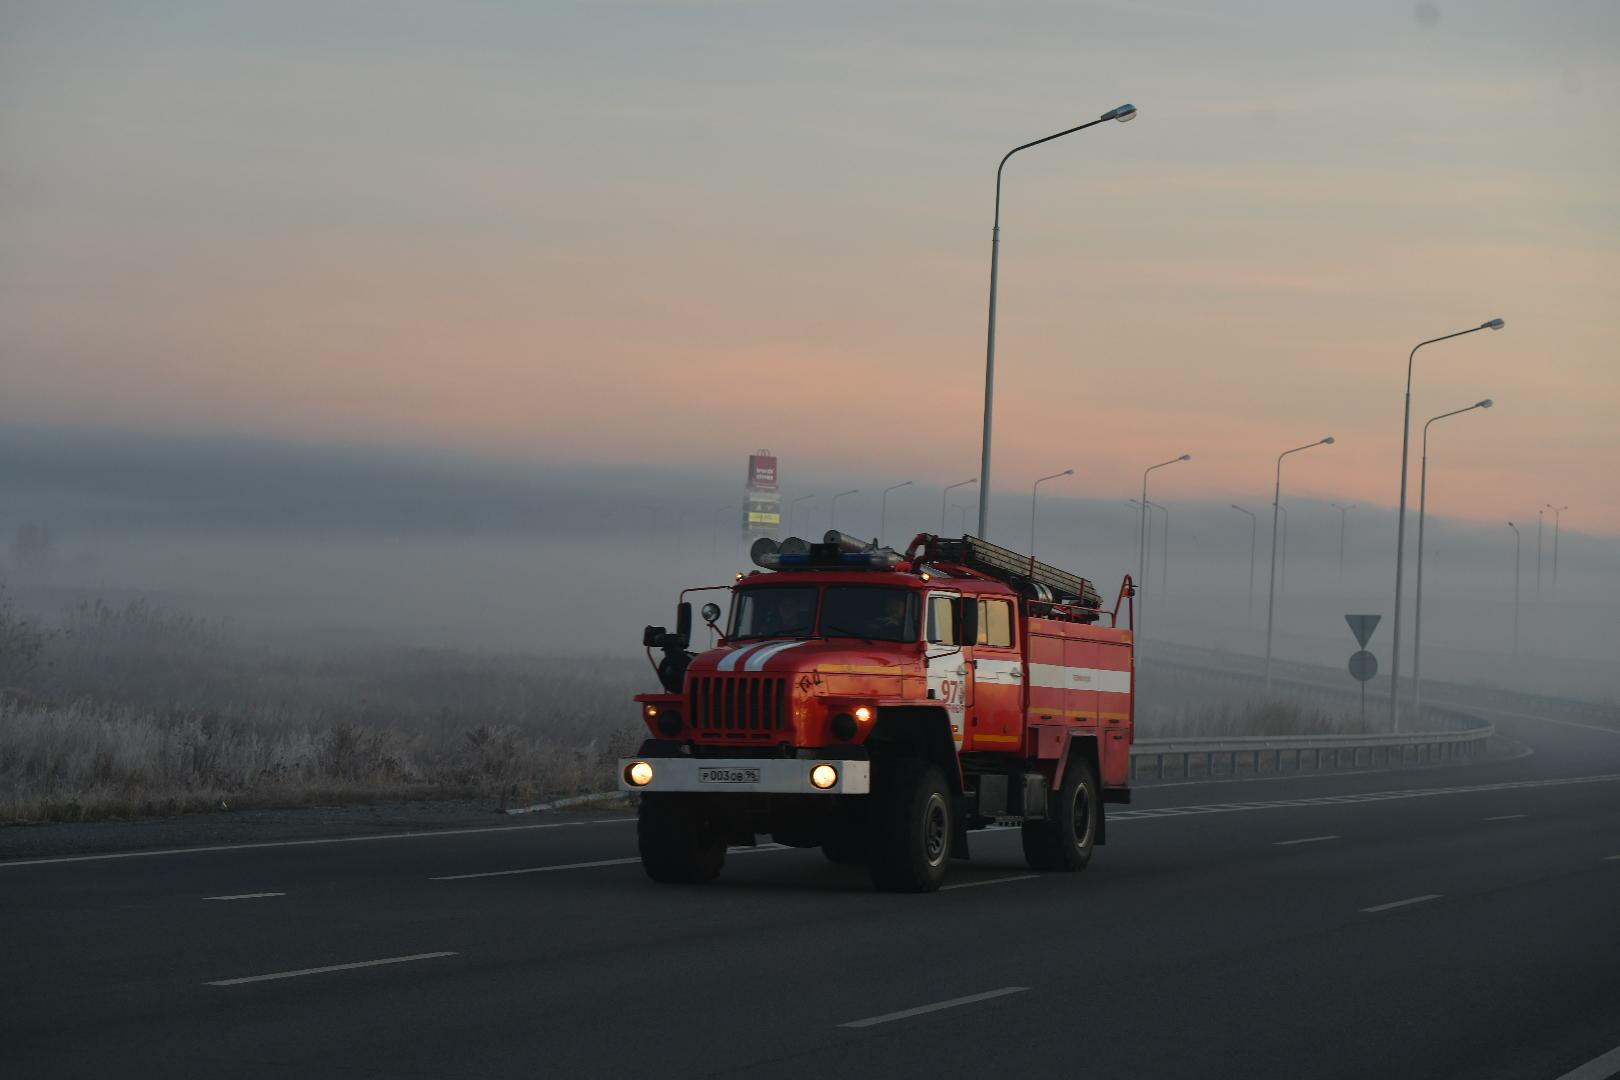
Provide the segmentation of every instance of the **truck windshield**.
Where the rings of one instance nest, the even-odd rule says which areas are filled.
[[[867,586],[831,586],[825,592],[820,621],[820,634],[830,637],[855,637],[877,641],[910,642],[918,639],[920,603],[916,591],[907,589]]]
[[[730,641],[772,637],[793,637],[808,636],[813,631],[816,607],[816,589],[812,587],[766,587],[738,591],[731,631],[727,636]]]

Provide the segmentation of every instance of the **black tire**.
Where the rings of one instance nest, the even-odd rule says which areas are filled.
[[[1028,867],[1039,871],[1073,872],[1084,870],[1089,862],[1100,825],[1102,806],[1101,792],[1094,769],[1088,760],[1079,756],[1071,758],[1065,771],[1064,782],[1046,820],[1024,823],[1022,830],[1023,849]]]
[[[725,838],[705,821],[700,800],[694,796],[649,793],[642,796],[638,814],[638,846],[644,871],[652,880],[663,883],[702,883],[714,880],[723,866],[726,850]]]
[[[953,827],[951,797],[943,772],[929,761],[904,757],[881,771],[873,796],[867,836],[867,864],[874,885],[881,890],[901,892],[929,892],[937,890],[943,881],[950,854]]]

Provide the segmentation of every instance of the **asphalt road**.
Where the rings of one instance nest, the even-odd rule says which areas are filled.
[[[1490,718],[1536,752],[1514,760],[1378,773],[1170,784],[1144,791],[1110,817],[1110,841],[1083,875],[1030,875],[1013,831],[974,834],[972,862],[954,864],[947,890],[924,897],[872,893],[861,870],[829,866],[816,851],[738,850],[715,886],[655,887],[635,865],[633,824],[618,814],[529,822],[503,828],[0,863],[0,1074],[6,1077],[145,1076],[985,1076],[1058,1075],[1293,1077],[1602,1077],[1620,1072],[1620,901],[1620,716],[1547,706],[1537,720],[1505,710]]]

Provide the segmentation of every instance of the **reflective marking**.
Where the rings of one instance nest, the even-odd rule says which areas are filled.
[[[733,651],[721,659],[716,666],[717,671],[730,671],[734,670],[738,662],[750,653],[770,645],[780,643],[773,640],[759,643],[747,645]]]
[[[1081,667],[1031,663],[1029,667],[1030,685],[1038,688],[1092,690],[1108,693],[1129,693],[1131,689],[1131,672],[1124,670]]]
[[[1441,894],[1426,894],[1384,904],[1359,909],[1364,913],[1376,913],[1430,901],[1441,898]]]
[[[750,656],[744,666],[745,671],[761,672],[767,662],[779,654],[805,643],[797,641],[788,642],[759,649]]]
[[[1320,836],[1280,841],[1274,842],[1272,846],[1288,846],[1335,840],[1342,837],[1338,835],[1326,835]]]
[[[1487,822],[1513,820],[1526,818],[1527,814],[1520,813],[1520,814],[1501,815],[1483,818],[1482,820]]]
[[[1620,854],[1616,854],[1604,858],[1604,861],[1620,861]]]
[[[984,992],[845,1023],[837,1026],[844,1028],[863,1028],[983,1001],[1027,991],[1029,987],[1005,987],[998,989]]]
[[[380,959],[332,965],[267,974],[211,981],[204,984],[221,987],[284,979],[309,975],[396,964],[421,960],[459,955],[451,950]]]
[[[430,881],[454,881],[584,869],[640,863],[640,857],[621,858],[497,871],[431,877]],[[728,855],[756,853],[789,850],[786,846],[773,843],[746,847],[728,849]]]
[[[947,891],[1035,879],[1040,876],[1031,874],[959,883],[942,887],[940,891]]]
[[[261,892],[257,893],[211,896],[203,897],[204,900],[217,901],[230,901],[250,899],[278,897],[285,896],[285,892]]]

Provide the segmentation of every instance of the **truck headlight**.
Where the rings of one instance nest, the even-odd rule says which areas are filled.
[[[827,763],[817,763],[810,771],[809,778],[812,785],[819,789],[825,790],[834,787],[838,781],[838,772],[835,766]]]
[[[651,783],[654,773],[652,765],[646,761],[638,760],[628,764],[624,771],[625,780],[630,785],[636,787],[643,787]]]

